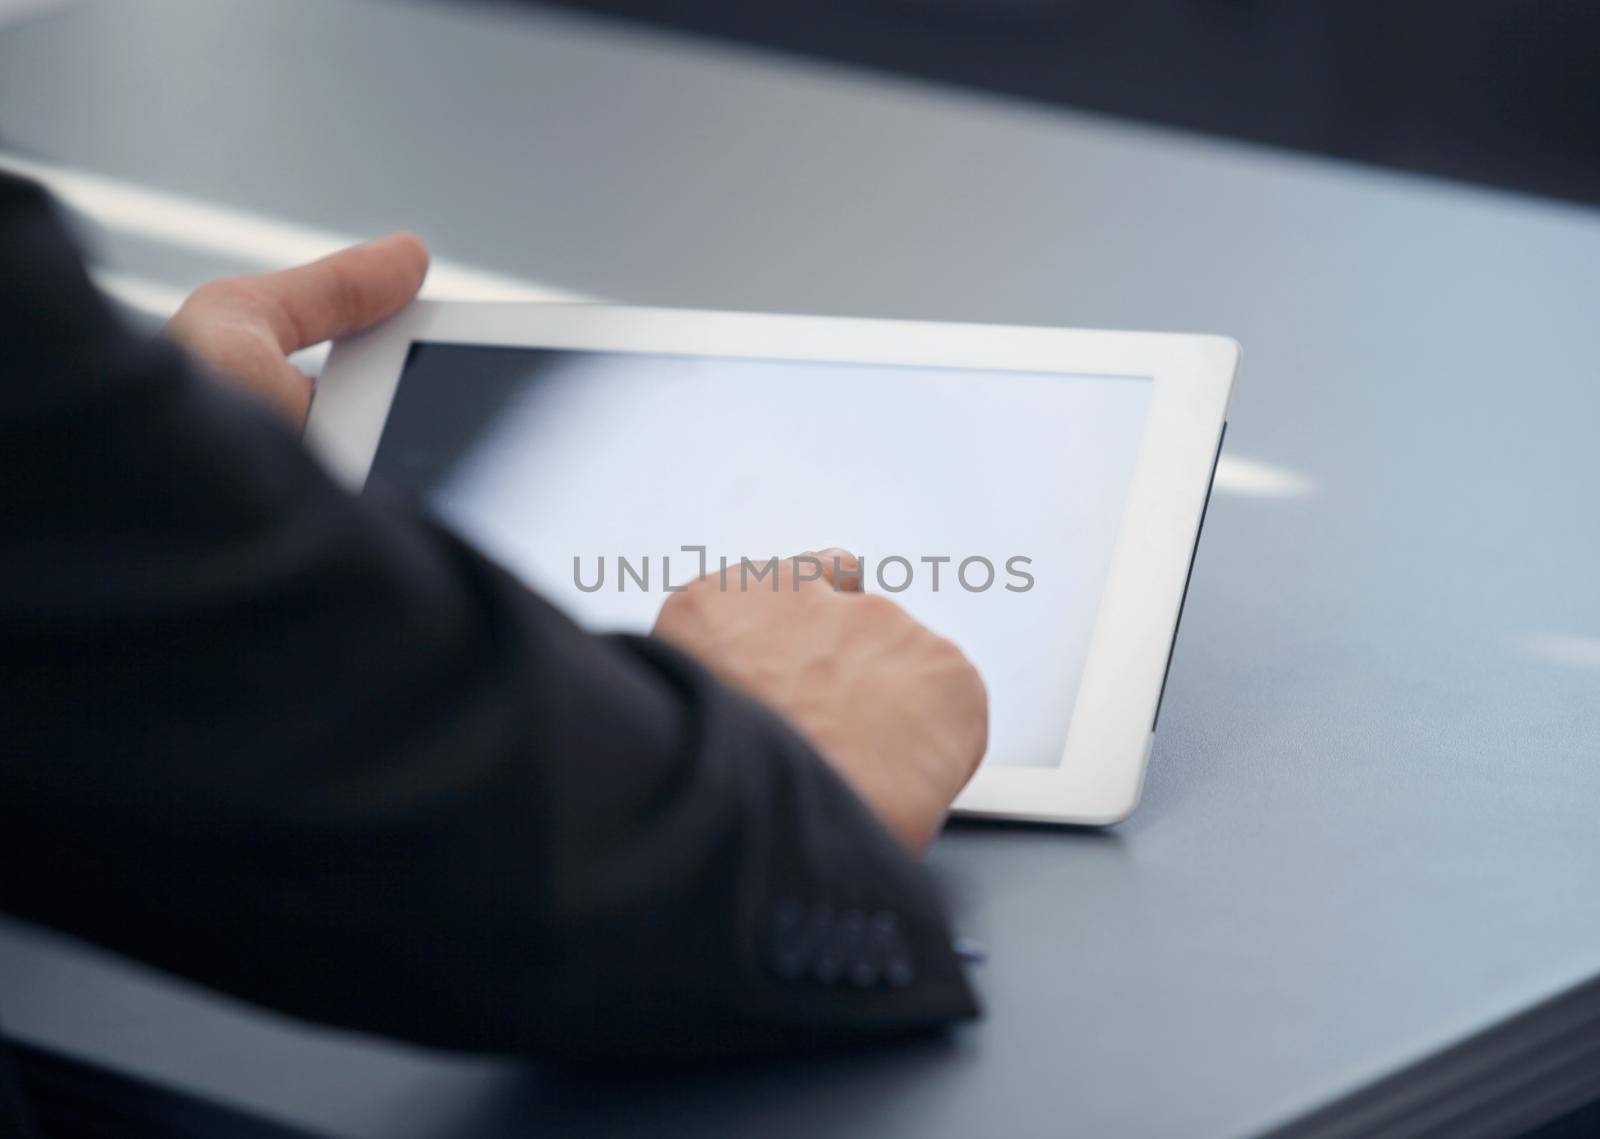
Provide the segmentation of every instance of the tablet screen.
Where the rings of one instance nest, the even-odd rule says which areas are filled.
[[[374,460],[371,477],[415,493],[438,515],[582,623],[597,630],[648,631],[670,587],[728,565],[727,588],[770,588],[741,564],[831,546],[846,547],[862,557],[865,589],[891,594],[918,618],[965,649],[988,684],[991,702],[990,764],[1053,766],[1060,761],[1153,387],[1147,377],[995,372],[938,368],[420,343],[410,351]]]

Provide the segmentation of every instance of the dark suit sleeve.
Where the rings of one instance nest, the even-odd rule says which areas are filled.
[[[196,371],[173,347],[127,333],[96,296],[41,194],[22,183],[0,179],[0,332],[0,907],[298,1017],[449,1047],[566,1057],[771,1051],[935,1025],[975,1014],[930,885],[858,800],[785,723],[655,640],[589,636],[462,542],[396,502],[342,492],[268,411]]]

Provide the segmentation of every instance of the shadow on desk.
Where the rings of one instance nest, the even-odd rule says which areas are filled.
[[[11,1042],[13,1059],[36,1130],[45,1139],[64,1136],[115,1136],[119,1139],[321,1139],[313,1134],[266,1121],[216,1104],[29,1045]]]
[[[863,1118],[882,1118],[882,1100],[896,1098],[899,1086],[922,1083],[944,1066],[962,1064],[969,1048],[970,1029],[959,1029],[896,1041],[865,1043],[807,1056],[728,1062],[711,1067],[609,1073],[591,1069],[557,1070],[535,1067],[498,1085],[476,1110],[460,1121],[459,1135],[474,1137],[520,1135],[534,1122],[556,1134],[639,1134],[642,1121],[652,1121],[648,1132],[656,1139],[677,1135],[744,1134],[764,1103],[776,1110],[789,1101],[797,1066],[804,1066],[808,1082],[820,1077],[830,1090],[826,1103],[808,1103],[806,1129],[813,1134],[856,1134]],[[776,1119],[772,1135],[791,1133]]]
[[[327,1139],[27,1045],[13,1044],[13,1054],[41,1136],[115,1136],[119,1139]],[[785,1080],[793,1062],[775,1062],[720,1069],[714,1078],[681,1072],[654,1076],[555,1075],[534,1069],[513,1080],[472,1115],[449,1128],[452,1137],[523,1135],[532,1122],[542,1126],[554,1117],[584,1133],[606,1130],[606,1117],[619,1109],[648,1118],[652,1104],[698,1099],[696,1133],[722,1134],[714,1122],[718,1102],[730,1095],[727,1082],[732,1075],[738,1084],[732,1098],[760,1097]],[[920,1078],[911,1068],[958,1054],[960,1045],[948,1035],[890,1047],[879,1046],[835,1054],[812,1064],[859,1066],[869,1073],[858,1094],[844,1088],[840,1111],[846,1117],[857,1094],[892,1095],[893,1068],[902,1065],[907,1079]],[[1579,1139],[1600,1133],[1600,1104],[1596,1102],[1529,1132],[1521,1139]]]

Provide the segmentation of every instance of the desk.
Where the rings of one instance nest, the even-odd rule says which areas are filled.
[[[425,232],[441,254],[498,273],[630,302],[1229,333],[1246,345],[1225,476],[1207,522],[1141,812],[1108,835],[962,824],[932,854],[954,891],[960,928],[992,951],[978,976],[989,1019],[941,1044],[651,1086],[581,1087],[503,1062],[444,1058],[282,1023],[11,926],[0,940],[0,1009],[18,1034],[339,1136],[647,1135],[1216,1136],[1338,1133],[1371,1084],[1600,977],[1600,521],[1600,217],[1577,209],[793,63],[524,7],[294,1],[175,0],[93,5],[0,32],[0,115],[8,146],[109,178],[313,227],[366,234],[405,224]],[[1600,1092],[1600,1065],[1541,1075],[1512,1055],[1401,1130],[1499,1136]],[[201,276],[200,255],[112,225],[100,247],[119,272]]]

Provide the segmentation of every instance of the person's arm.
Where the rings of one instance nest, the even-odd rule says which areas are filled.
[[[556,1056],[674,1056],[774,1050],[931,1026],[976,1014],[935,897],[904,848],[807,742],[775,714],[655,638],[590,637],[470,548],[403,506],[336,488],[271,410],[197,372],[173,346],[129,335],[103,307],[37,190],[0,178],[0,588],[0,907],[293,1015],[440,1046]]]

